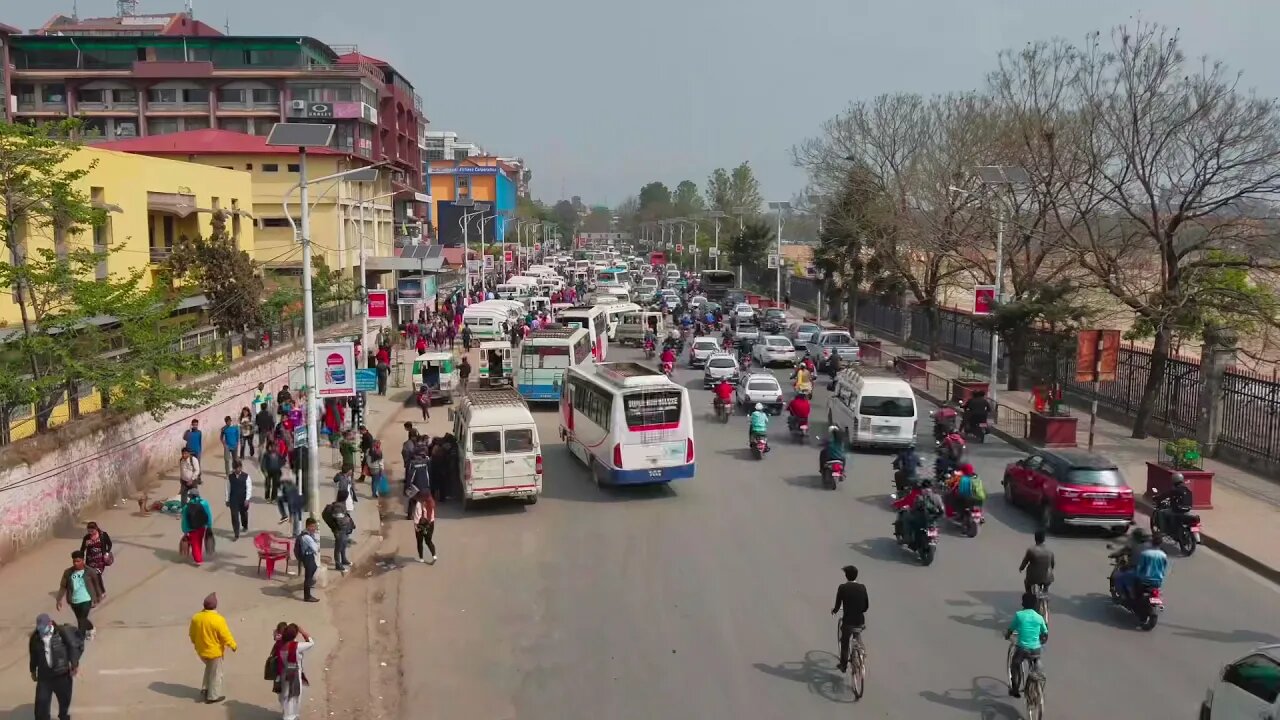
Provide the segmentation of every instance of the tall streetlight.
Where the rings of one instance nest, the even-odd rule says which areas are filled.
[[[979,166],[972,169],[982,185],[998,189],[1030,184],[1029,174],[1022,166],[1009,166]],[[994,286],[994,295],[997,303],[1003,302],[1002,283],[1004,271],[1003,264],[1003,250],[1004,228],[1008,213],[1007,206],[1004,199],[997,194],[1000,201],[999,213],[997,219],[997,234]],[[990,397],[993,403],[997,401],[998,392],[999,336],[994,330],[991,334],[991,346],[990,369],[991,385],[989,391]]]
[[[714,223],[714,247],[715,251],[714,264],[714,269],[719,270],[719,244],[720,222],[726,215],[723,211],[717,210],[713,210],[705,213],[706,217],[713,219]]]
[[[783,213],[791,210],[791,203],[787,201],[773,201],[768,203],[769,208],[776,212],[776,279],[775,302],[780,304],[782,300],[782,259],[781,246],[783,222]]]
[[[745,231],[745,218],[748,213],[755,209],[744,206],[737,206],[733,208],[733,213],[738,220],[739,232],[740,237]],[[740,261],[738,268],[738,286],[745,288],[743,272],[743,266]]]
[[[482,214],[479,221],[480,241],[481,247],[484,248],[486,244],[486,239],[485,230],[488,222],[505,216],[501,214],[496,214],[492,215]],[[482,266],[481,277],[481,282],[482,290],[486,288],[485,274]],[[495,257],[495,274],[497,261]],[[495,287],[498,283],[495,276]],[[497,234],[495,230],[495,240],[497,240]],[[501,248],[504,252],[506,248]],[[504,266],[505,264],[505,255],[504,257]]]
[[[525,266],[526,270],[532,263],[532,251],[534,232],[540,232],[544,223],[540,222],[533,222],[526,225],[529,231],[525,239],[525,249],[526,255]]]
[[[310,184],[359,175],[367,182],[376,180],[377,166],[355,168],[312,180],[307,177],[307,148],[329,147],[336,126],[329,124],[275,123],[265,143],[271,146],[297,147],[299,154],[299,181],[285,193],[282,205],[297,238],[302,245],[303,255],[302,283],[304,326],[304,381],[307,387],[305,415],[307,452],[304,477],[304,486],[308,513],[314,517],[320,514],[318,423],[319,411],[315,355],[314,300],[312,279],[313,257],[310,235],[310,212],[308,190]],[[295,189],[299,191],[300,221],[295,225],[288,207],[288,200]]]
[[[454,201],[455,206],[466,208],[472,208],[474,212],[465,212],[460,219],[460,225],[464,235],[464,284],[465,292],[468,296],[471,291],[471,270],[469,254],[469,230],[470,218],[483,215],[490,207],[490,203],[477,203],[471,198],[459,198]]]

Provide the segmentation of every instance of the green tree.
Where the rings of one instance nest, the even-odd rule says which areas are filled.
[[[730,236],[727,246],[722,249],[730,265],[734,267],[744,267],[744,273],[748,268],[757,272],[767,267],[767,256],[775,238],[774,226],[763,220],[746,220],[742,229]]]
[[[759,212],[764,203],[759,184],[749,163],[745,162],[729,171],[719,167],[712,172],[708,179],[705,192],[706,198],[705,207],[732,215],[742,208],[750,215]]]
[[[1061,280],[1031,288],[1016,298],[994,305],[991,316],[977,318],[980,325],[999,334],[1008,354],[1008,389],[1022,390],[1026,381],[1061,382],[1058,358],[1074,349],[1076,332],[1085,327],[1096,315],[1095,311],[1079,301],[1081,287],[1070,281]],[[1047,359],[1047,364],[1033,367],[1028,361],[1028,349],[1037,345],[1041,352],[1036,355]]]
[[[313,259],[313,278],[312,282],[313,300],[313,307],[317,309],[355,300],[355,289],[353,279],[339,270],[329,268],[323,256],[318,256]]]
[[[209,316],[212,323],[225,333],[242,333],[260,323],[264,285],[256,263],[248,254],[237,247],[235,240],[227,234],[226,212],[219,211],[213,214],[211,232],[208,237],[198,236],[191,238],[184,235],[178,239],[165,265],[173,277],[206,295],[210,303]]]
[[[640,218],[645,221],[665,219],[673,216],[673,204],[672,193],[665,184],[659,181],[655,181],[642,186],[638,198],[638,210]]]
[[[705,205],[702,197],[698,190],[696,183],[689,180],[683,180],[677,186],[672,196],[672,203],[675,216],[690,218],[700,215],[705,211]]]
[[[551,222],[557,225],[565,235],[571,237],[578,232],[580,225],[580,217],[577,209],[571,200],[560,200],[553,206]]]

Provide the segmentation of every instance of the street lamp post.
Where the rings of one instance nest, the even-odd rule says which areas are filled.
[[[1030,176],[1022,166],[978,166],[973,169],[983,185],[998,188],[1029,184]],[[997,225],[994,289],[994,296],[997,302],[1003,302],[1002,290],[1004,269],[1003,264],[1003,252],[1004,228],[1007,217],[1006,204],[1001,197]],[[989,390],[990,397],[993,403],[997,401],[998,394],[999,334],[993,331],[991,335],[990,375],[991,383]]]
[[[782,257],[781,248],[783,221],[783,212],[791,210],[791,203],[787,201],[768,202],[768,207],[776,212],[776,260],[775,265],[776,277],[775,302],[780,304],[782,300]]]
[[[745,218],[747,213],[754,209],[742,206],[733,207],[733,211],[737,218],[740,238],[745,231]],[[743,266],[741,261],[738,266],[738,286],[745,288],[745,280],[743,274]]]
[[[465,212],[459,220],[464,237],[464,291],[469,296],[471,292],[471,274],[469,252],[469,230],[470,218],[486,213],[490,206],[488,203],[478,203],[470,198],[459,198],[454,201],[455,206],[466,208],[473,208],[473,212]]]
[[[714,223],[714,246],[715,250],[714,269],[719,270],[719,257],[720,253],[719,246],[720,220],[726,215],[723,211],[717,210],[706,212],[706,216],[713,219]]]

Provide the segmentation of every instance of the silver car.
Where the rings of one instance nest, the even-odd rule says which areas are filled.
[[[718,340],[712,337],[696,337],[692,342],[689,353],[689,367],[701,367],[711,356],[720,352],[720,344]]]
[[[765,412],[775,415],[780,415],[783,409],[783,390],[778,380],[770,373],[754,373],[747,376],[740,381],[735,394],[737,403],[749,412],[758,403],[764,405]]]
[[[814,335],[822,331],[822,327],[815,323],[801,322],[791,325],[786,334],[797,347],[803,347],[812,341]]]
[[[828,365],[830,358],[834,355],[838,355],[842,365],[859,362],[859,346],[850,333],[844,330],[822,330],[813,337],[806,347],[806,351],[811,355],[820,370]]]
[[[779,335],[768,335],[757,341],[752,350],[755,360],[762,366],[778,363],[794,365],[796,358],[796,352],[794,346],[786,337]]]
[[[703,385],[705,389],[710,389],[722,379],[727,379],[731,382],[736,382],[739,374],[738,362],[734,355],[726,353],[719,353],[711,356],[705,361]]]
[[[740,318],[734,331],[734,337],[739,343],[746,342],[753,344],[759,339],[760,335],[759,327],[753,321]]]

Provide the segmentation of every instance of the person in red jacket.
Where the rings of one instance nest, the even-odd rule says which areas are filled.
[[[902,542],[906,542],[913,550],[916,536],[929,522],[934,521],[942,514],[942,503],[932,488],[932,481],[925,477],[907,496],[894,502],[892,506],[900,512],[894,523],[895,536]]]
[[[676,359],[676,355],[674,349],[668,345],[663,351],[660,357],[662,367],[661,368],[664,373],[669,373],[673,370]]]
[[[713,402],[717,413],[721,405],[727,407],[731,406],[734,391],[733,386],[726,378],[722,378],[714,388],[715,397]]]
[[[807,424],[811,410],[811,406],[810,402],[806,396],[802,394],[798,394],[788,405],[788,425],[789,429],[795,429],[801,425]]]

